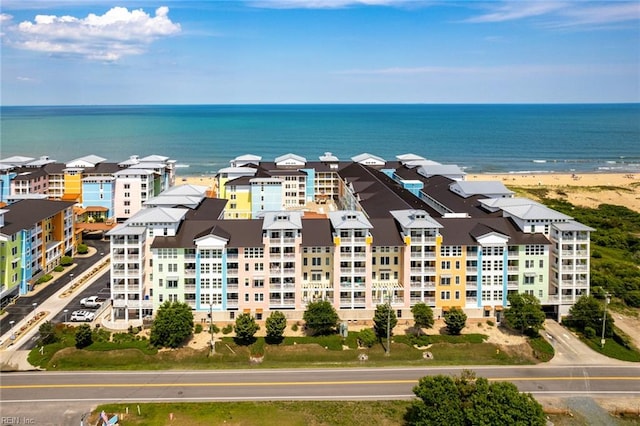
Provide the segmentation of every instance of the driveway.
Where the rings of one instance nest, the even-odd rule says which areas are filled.
[[[620,365],[636,364],[607,357],[594,351],[585,344],[572,332],[555,321],[547,319],[544,325],[544,329],[541,333],[552,345],[555,351],[555,355],[549,364],[562,365]]]

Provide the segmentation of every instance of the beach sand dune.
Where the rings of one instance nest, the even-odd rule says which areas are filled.
[[[467,175],[467,180],[496,180],[501,181],[510,189],[539,187],[549,189],[548,197],[563,198],[575,205],[587,207],[596,208],[601,204],[621,205],[640,213],[640,174],[618,173],[601,173],[517,174],[481,174]]]

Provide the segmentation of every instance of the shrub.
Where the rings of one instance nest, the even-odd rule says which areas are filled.
[[[486,323],[488,326],[492,327],[496,324],[491,320],[487,320]]]
[[[222,333],[226,335],[226,334],[230,334],[233,330],[233,328],[232,324],[228,324],[222,328]]]
[[[589,326],[588,326],[584,328],[584,336],[588,339],[592,339],[596,334],[595,329]]]
[[[298,324],[296,323],[291,326],[291,330],[294,332],[297,332],[299,328]]]
[[[75,334],[75,344],[76,348],[81,349],[87,347],[93,343],[93,338],[91,329],[88,324],[84,324],[79,326]]]
[[[80,254],[87,254],[89,250],[87,245],[85,244],[78,244],[77,249],[77,253]]]
[[[209,332],[213,334],[220,332],[220,330],[218,326],[214,323],[211,323],[209,327]]]
[[[53,277],[51,274],[45,274],[45,275],[39,278],[36,282],[36,284],[39,284],[50,281]]]
[[[63,266],[68,266],[72,265],[74,261],[72,257],[68,256],[62,256],[60,263]]]
[[[195,327],[195,334],[198,334],[202,332],[203,331],[203,327],[202,324],[196,324]]]
[[[64,267],[60,265],[59,265],[54,268],[55,273],[56,272],[60,272],[64,271]]]
[[[358,338],[360,345],[366,347],[370,348],[371,347],[376,343],[377,339],[377,338],[373,330],[369,328],[368,328],[361,330],[358,334]]]
[[[626,304],[631,307],[640,307],[640,290],[632,290],[625,294],[623,298]]]

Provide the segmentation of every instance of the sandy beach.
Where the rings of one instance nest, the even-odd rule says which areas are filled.
[[[565,198],[571,203],[576,205],[595,208],[602,203],[625,206],[640,213],[640,174],[618,173],[557,173],[525,174],[511,173],[509,174],[468,174],[465,178],[469,181],[489,180],[500,181],[512,190],[518,187],[543,187],[549,189],[548,196],[561,198]],[[188,184],[206,186],[215,192],[215,178],[211,176],[179,176],[177,184]]]

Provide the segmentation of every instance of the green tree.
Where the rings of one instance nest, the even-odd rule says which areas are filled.
[[[374,324],[374,331],[377,337],[382,338],[387,338],[387,330],[389,331],[389,335],[393,335],[393,329],[397,324],[398,321],[395,310],[393,310],[389,304],[380,304],[376,306],[373,320]]]
[[[358,339],[361,345],[369,348],[373,346],[376,342],[377,338],[374,332],[371,328],[365,328],[358,332]]]
[[[421,302],[414,305],[411,309],[414,319],[414,327],[419,329],[424,328],[429,328],[433,327],[434,323],[434,316],[431,307]]]
[[[87,347],[93,343],[93,338],[91,329],[88,324],[81,324],[77,329],[75,333],[75,344],[76,348],[81,349]]]
[[[45,345],[55,343],[59,340],[58,336],[56,335],[55,328],[51,321],[47,321],[40,325],[39,330],[40,337],[39,342],[40,345]]]
[[[190,307],[186,303],[165,301],[158,309],[151,328],[150,339],[151,344],[158,347],[165,347],[176,348],[183,344],[193,333],[194,325],[194,321],[193,314]]]
[[[546,424],[546,418],[541,406],[530,394],[521,394],[514,384],[506,382],[499,382],[489,383],[486,378],[476,378],[474,373],[465,371],[460,376],[454,378],[442,375],[423,377],[413,391],[419,399],[413,402],[404,418],[410,425],[441,425],[445,424],[456,425],[530,425],[541,426]]]
[[[545,315],[539,300],[535,296],[530,294],[513,293],[508,296],[510,307],[505,310],[504,316],[507,323],[511,328],[519,330],[523,333],[527,332],[532,335],[537,335],[539,330],[542,328],[545,320]]]
[[[246,345],[253,343],[255,340],[254,334],[259,330],[259,326],[252,315],[248,313],[243,313],[236,317],[234,330],[235,330],[236,337],[235,338],[238,343]]]
[[[284,337],[284,332],[286,328],[287,322],[285,315],[279,311],[273,311],[267,318],[265,323],[266,331],[266,338],[267,342],[272,343],[281,343]]]
[[[520,393],[514,384],[507,382],[496,382],[490,383],[484,378],[478,378],[474,384],[474,390],[469,399],[462,404],[466,405],[464,410],[467,424],[480,425],[546,425],[546,417],[540,404],[530,394]]]
[[[569,316],[565,318],[564,323],[582,332],[588,327],[592,328],[598,336],[602,336],[602,325],[604,310],[604,302],[600,302],[592,296],[581,296],[569,310]],[[613,335],[613,327],[614,321],[612,316],[607,311],[605,330],[605,336],[609,337]]]
[[[72,265],[74,261],[72,257],[68,256],[62,256],[60,262],[61,265],[64,266],[68,266]]]
[[[459,335],[466,324],[467,316],[462,310],[456,307],[454,307],[448,311],[444,315],[444,321],[446,325],[447,329],[449,333],[455,335]]]
[[[333,305],[328,301],[321,300],[323,301],[309,302],[307,308],[303,315],[303,318],[311,335],[323,335],[335,333],[339,321],[339,317]]]
[[[84,254],[88,253],[88,247],[86,244],[80,243],[77,247],[77,253],[80,254]]]
[[[406,414],[405,419],[409,425],[464,425],[464,413],[457,386],[452,377],[443,375],[437,375],[435,376],[427,376],[420,379],[418,385],[413,388],[413,392],[419,399],[414,401],[408,409]]]

